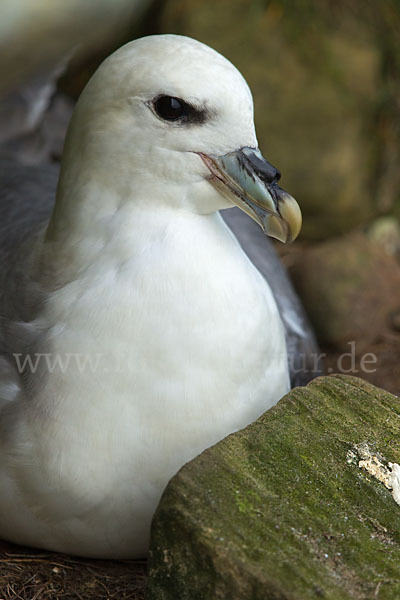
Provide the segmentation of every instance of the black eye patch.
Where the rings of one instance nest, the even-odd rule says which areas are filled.
[[[163,95],[161,95],[153,100],[153,106],[154,110],[159,117],[165,121],[171,122],[175,122],[183,124],[202,124],[208,119],[208,112],[203,109],[199,109],[194,107],[190,104],[179,98]]]

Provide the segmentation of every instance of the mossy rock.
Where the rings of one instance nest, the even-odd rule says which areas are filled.
[[[400,399],[358,379],[340,375],[315,379],[305,388],[295,388],[273,408],[245,429],[229,436],[183,467],[167,486],[153,521],[147,600],[244,600],[302,600],[320,598],[332,600],[363,599],[398,600],[400,596],[400,508],[388,488],[361,466],[360,461],[370,455],[370,464],[381,464],[381,472],[390,473],[386,462],[400,463]]]
[[[270,0],[168,0],[160,12],[160,31],[189,35],[212,46],[230,59],[244,74],[254,94],[256,125],[260,146],[270,161],[281,169],[283,186],[297,198],[304,213],[303,238],[322,239],[348,231],[358,224],[367,222],[379,213],[392,210],[397,199],[400,207],[400,179],[398,166],[400,155],[399,131],[400,115],[398,100],[400,64],[398,27],[400,23],[400,3],[389,0],[377,3],[354,0],[350,9],[348,3],[328,0]]]

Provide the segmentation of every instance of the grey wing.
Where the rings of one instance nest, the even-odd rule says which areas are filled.
[[[52,165],[34,166],[22,165],[14,161],[0,160],[0,408],[3,402],[15,398],[21,387],[20,376],[16,369],[16,364],[12,354],[16,347],[17,341],[10,333],[10,328],[15,326],[15,321],[23,321],[26,310],[27,296],[29,289],[26,279],[26,266],[29,261],[30,240],[34,237],[33,232],[37,231],[48,220],[54,201],[58,172],[58,168]],[[10,337],[12,342],[10,347]]]
[[[55,157],[61,156],[64,137],[72,112],[72,101],[59,93],[56,93],[57,79],[64,71],[66,66],[66,60],[62,60],[51,70],[35,77],[18,88],[0,97],[0,159],[9,159],[28,164],[41,164],[48,163]]]
[[[58,167],[51,165],[32,166],[24,165],[11,160],[0,160],[0,262],[1,266],[0,275],[0,305],[3,309],[0,314],[4,314],[4,306],[5,298],[10,299],[11,292],[8,286],[14,280],[9,276],[17,260],[21,263],[21,269],[23,269],[23,261],[18,253],[18,248],[49,218],[54,203],[58,174]]]
[[[257,224],[238,208],[234,208],[221,211],[222,216],[238,240],[248,257],[264,277],[270,286],[280,312],[281,318],[285,327],[291,382],[292,387],[305,384],[313,378],[321,374],[322,367],[317,344],[314,334],[301,302],[294,289],[286,271],[275,251],[272,243]]]

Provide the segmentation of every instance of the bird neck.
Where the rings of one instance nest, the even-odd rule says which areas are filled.
[[[58,286],[78,278],[95,262],[102,261],[106,269],[108,264],[121,264],[146,253],[152,248],[158,248],[164,244],[167,252],[179,239],[179,245],[183,252],[196,238],[196,242],[206,244],[220,243],[219,235],[226,236],[225,225],[217,212],[201,215],[187,209],[168,205],[158,200],[156,187],[138,183],[134,197],[124,197],[121,190],[105,183],[97,178],[86,181],[78,180],[69,188],[61,178],[58,188],[57,201],[43,241],[40,266],[41,272],[53,274],[47,278],[57,282]]]

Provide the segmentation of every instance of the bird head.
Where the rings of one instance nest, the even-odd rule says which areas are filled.
[[[297,202],[277,184],[281,173],[262,156],[258,146],[254,125],[252,95],[244,78],[228,60],[204,44],[186,37],[173,35],[148,36],[128,43],[105,60],[90,80],[77,104],[66,142],[60,188],[64,191],[78,180],[84,186],[95,180],[98,186],[109,188],[125,203],[133,202],[157,209],[172,208],[206,214],[236,205],[257,221],[267,234],[284,242],[293,240],[298,234],[301,226],[301,214]]]

